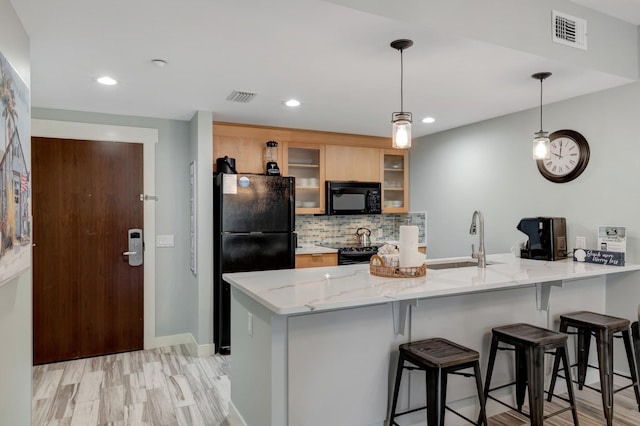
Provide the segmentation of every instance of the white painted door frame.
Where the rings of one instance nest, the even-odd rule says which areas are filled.
[[[111,141],[143,144],[143,185],[144,195],[155,196],[155,151],[158,140],[158,130],[154,129],[86,123],[31,119],[31,136],[38,137],[103,141]],[[155,200],[147,199],[144,203],[144,237],[145,243],[144,280],[144,349],[156,347],[155,294],[155,243],[156,239],[155,220]]]

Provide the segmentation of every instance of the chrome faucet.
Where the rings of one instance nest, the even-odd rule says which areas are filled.
[[[486,256],[484,240],[484,221],[482,213],[478,210],[473,212],[472,221],[469,231],[471,235],[476,235],[477,231],[478,221],[480,230],[479,233],[479,250],[477,253],[475,250],[475,246],[476,245],[472,244],[472,258],[478,259],[478,268],[486,268]]]

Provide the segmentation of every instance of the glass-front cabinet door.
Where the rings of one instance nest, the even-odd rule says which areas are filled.
[[[288,143],[285,153],[285,164],[287,168],[286,175],[296,177],[295,200],[296,214],[322,214],[325,210],[325,195],[324,184],[325,180],[324,169],[324,157],[325,155],[324,146],[311,144],[297,145],[294,143]]]
[[[382,184],[383,196],[383,212],[388,213],[405,213],[409,211],[408,200],[408,153],[404,151],[386,149],[381,151],[381,161],[383,180]]]

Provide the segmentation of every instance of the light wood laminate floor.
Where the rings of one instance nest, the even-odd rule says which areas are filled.
[[[33,367],[32,425],[65,426],[117,425],[186,425],[202,425],[211,426],[226,425],[230,395],[229,356],[198,357],[190,355],[186,346],[174,346],[165,348],[131,352],[43,365]]]
[[[33,367],[32,425],[63,426],[121,425],[178,426],[229,426],[227,419],[230,395],[229,356],[218,356],[198,357],[190,355],[185,345],[125,353],[44,365]],[[580,426],[599,426],[606,425],[602,414],[600,393],[586,389],[576,392]],[[615,394],[614,409],[614,426],[640,426],[640,414],[631,388]],[[489,418],[489,426],[512,426],[529,425],[528,419],[515,412],[506,412]],[[573,424],[570,411],[545,420],[545,426],[567,426]],[[557,397],[552,404],[545,403],[546,413],[558,409]]]
[[[585,388],[579,391],[575,385],[574,392],[576,397],[578,414],[580,426],[601,426],[606,425],[602,408],[602,401],[600,393]],[[633,390],[629,388],[614,394],[614,417],[613,422],[614,426],[640,426],[640,414]],[[514,411],[509,411],[489,418],[489,426],[517,426],[530,424],[527,418]],[[544,426],[573,426],[572,412],[568,411],[544,420]],[[551,403],[545,401],[545,414],[554,412],[569,405],[554,397]],[[498,404],[493,401],[487,404]],[[599,387],[596,383],[593,387]]]

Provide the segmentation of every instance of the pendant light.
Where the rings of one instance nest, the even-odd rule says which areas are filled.
[[[413,46],[413,41],[406,39],[400,39],[391,42],[390,46],[395,49],[400,51],[401,61],[401,78],[400,83],[401,91],[400,95],[401,105],[400,112],[394,112],[392,115],[392,144],[393,148],[406,149],[411,147],[411,133],[412,113],[403,111],[403,50]]]
[[[542,120],[542,84],[545,79],[553,74],[549,72],[540,72],[532,75],[531,77],[540,81],[540,130],[536,132],[533,141],[533,147],[532,152],[534,160],[550,159],[550,140],[547,132],[543,131]]]

